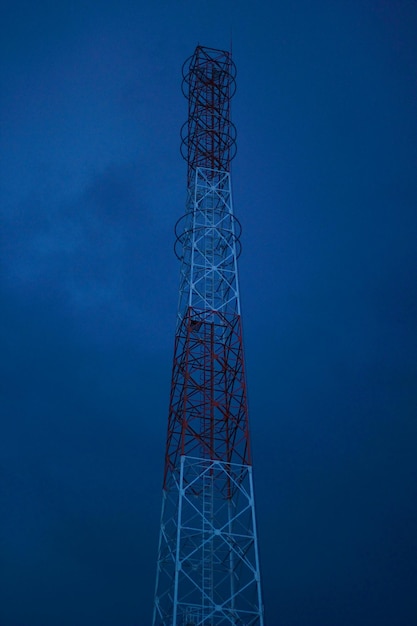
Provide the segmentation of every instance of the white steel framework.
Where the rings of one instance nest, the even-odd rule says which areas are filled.
[[[180,298],[178,310],[178,324],[180,324],[188,307],[204,312],[206,319],[208,311],[218,311],[240,315],[240,304],[238,287],[237,260],[240,253],[240,224],[233,214],[230,172],[199,167],[191,173],[187,202],[187,211],[177,224],[176,228],[177,240],[175,249],[178,257],[182,260],[180,286]]]
[[[252,466],[198,458],[183,455],[180,459],[180,470],[169,489],[164,491],[159,552],[157,589],[153,626],[214,626],[227,625],[242,626],[263,625],[260,585],[259,562],[256,534],[252,474]],[[225,497],[225,489],[233,493],[233,497]]]

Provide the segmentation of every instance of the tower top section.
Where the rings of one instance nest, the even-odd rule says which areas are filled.
[[[235,80],[236,68],[229,52],[201,46],[197,46],[194,53],[184,64],[182,89],[185,96],[188,100],[188,120],[183,126],[181,132],[182,143],[181,148],[182,155],[188,164],[188,183],[192,180],[193,174],[198,167],[213,172],[230,172],[230,163],[236,152],[236,131],[230,116],[230,103],[236,88]]]

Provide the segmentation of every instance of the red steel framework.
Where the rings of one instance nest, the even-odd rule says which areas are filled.
[[[215,460],[250,465],[250,455],[248,418],[241,324],[240,316],[236,315],[229,319],[226,315],[217,312],[212,314],[209,321],[201,320],[201,313],[190,307],[182,322],[176,336],[169,417],[164,480],[164,489],[168,484],[170,476],[179,466],[178,460],[181,455],[199,456]]]
[[[181,129],[181,152],[188,165],[188,182],[190,182],[192,173],[199,167],[206,168],[212,171],[230,171],[230,163],[236,153],[236,129],[231,120],[231,99],[236,89],[236,69],[229,52],[197,46],[196,50],[193,56],[184,63],[182,91],[188,100],[188,119]]]

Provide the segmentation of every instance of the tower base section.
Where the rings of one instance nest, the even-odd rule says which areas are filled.
[[[170,487],[163,492],[163,500],[153,626],[263,626],[263,613],[261,597],[259,564],[255,517],[252,472],[252,466],[209,459],[196,458],[182,455],[180,459],[180,471],[173,472]]]

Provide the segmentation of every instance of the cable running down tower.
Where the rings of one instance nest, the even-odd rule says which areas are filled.
[[[235,67],[229,52],[198,46],[183,68],[183,91],[188,100],[188,120],[182,130],[182,153],[188,164],[186,213],[177,223],[175,252],[181,262],[179,303],[177,319],[164,472],[162,513],[158,557],[153,626],[264,626],[263,616],[250,447],[237,263],[240,252],[240,225],[233,213],[230,173],[230,163],[235,154],[235,128],[230,119],[230,102],[235,90]]]

